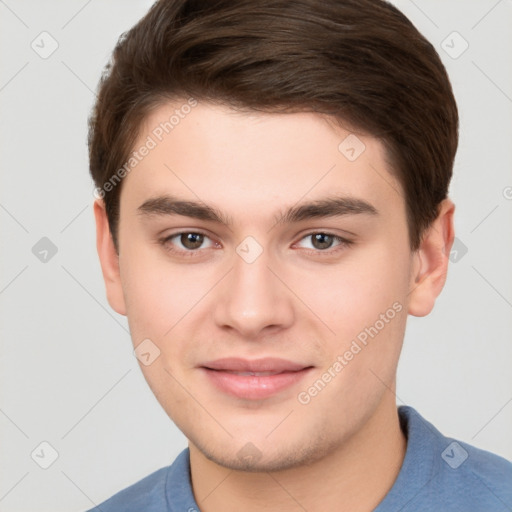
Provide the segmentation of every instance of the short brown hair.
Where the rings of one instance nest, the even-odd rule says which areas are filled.
[[[119,201],[122,183],[104,190],[104,185],[126,162],[144,119],[153,108],[171,100],[188,97],[245,109],[272,112],[310,111],[330,115],[337,120],[380,139],[387,149],[387,157],[405,195],[411,250],[417,250],[424,231],[437,216],[439,203],[447,197],[458,140],[458,113],[449,78],[436,50],[400,11],[384,0],[159,0],[133,28],[121,36],[99,84],[98,98],[89,121],[90,172],[96,185],[102,192],[114,245],[118,251]]]

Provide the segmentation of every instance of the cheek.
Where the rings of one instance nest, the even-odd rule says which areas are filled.
[[[392,244],[380,243],[356,252],[338,264],[320,267],[313,273],[295,277],[294,289],[300,297],[304,297],[311,310],[333,330],[338,340],[350,340],[366,327],[373,324],[397,302],[405,309],[408,291],[408,270],[410,263],[407,247],[396,249]]]
[[[179,266],[171,264],[166,258],[164,251],[147,250],[142,248],[129,248],[125,253],[124,263],[121,267],[121,275],[130,329],[139,336],[161,338],[169,335],[169,330],[191,311],[208,289],[208,271],[197,266],[193,272],[184,272]]]

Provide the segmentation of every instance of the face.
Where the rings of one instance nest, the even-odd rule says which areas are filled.
[[[120,204],[119,245],[119,299],[108,298],[116,311],[127,315],[134,345],[140,347],[142,372],[161,405],[194,446],[213,461],[230,468],[260,471],[293,467],[318,458],[349,441],[383,405],[394,407],[393,387],[413,280],[413,258],[409,245],[405,206],[400,185],[390,172],[380,140],[343,130],[316,113],[277,114],[236,112],[228,108],[200,103],[186,112],[168,134],[157,128],[171,117],[179,105],[175,103],[159,107],[147,119],[134,149],[152,146],[124,179]]]

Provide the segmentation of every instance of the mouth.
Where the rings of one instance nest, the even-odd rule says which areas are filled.
[[[215,387],[222,392],[235,397],[248,400],[259,400],[268,398],[294,386],[301,380],[314,368],[310,365],[306,365],[282,359],[272,358],[266,358],[254,360],[249,360],[237,358],[226,358],[205,363],[200,368]]]
[[[231,374],[243,376],[263,376],[276,375],[284,372],[274,372],[270,371],[266,372],[245,372],[229,370],[213,370],[216,371],[224,371]]]

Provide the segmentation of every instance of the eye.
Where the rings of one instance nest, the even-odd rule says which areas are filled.
[[[166,251],[180,255],[187,256],[199,255],[202,249],[208,249],[219,245],[214,242],[205,234],[200,232],[191,231],[189,232],[178,232],[163,238],[159,240],[160,244],[164,247]],[[300,240],[299,245],[310,239],[310,243],[302,247],[316,254],[324,253],[331,254],[350,246],[353,242],[340,236],[325,232],[314,232],[305,236]],[[334,248],[334,250],[328,250]]]
[[[179,232],[164,238],[160,242],[171,252],[197,252],[198,249],[203,249],[213,247],[213,243],[206,234],[198,232]],[[209,245],[205,246],[203,244],[209,240]]]
[[[316,250],[315,252],[321,252],[331,248],[340,246],[343,247],[351,245],[354,242],[341,237],[330,233],[322,232],[314,232],[316,233],[311,233],[302,238],[300,242],[310,239],[311,241],[310,246],[305,248]]]

